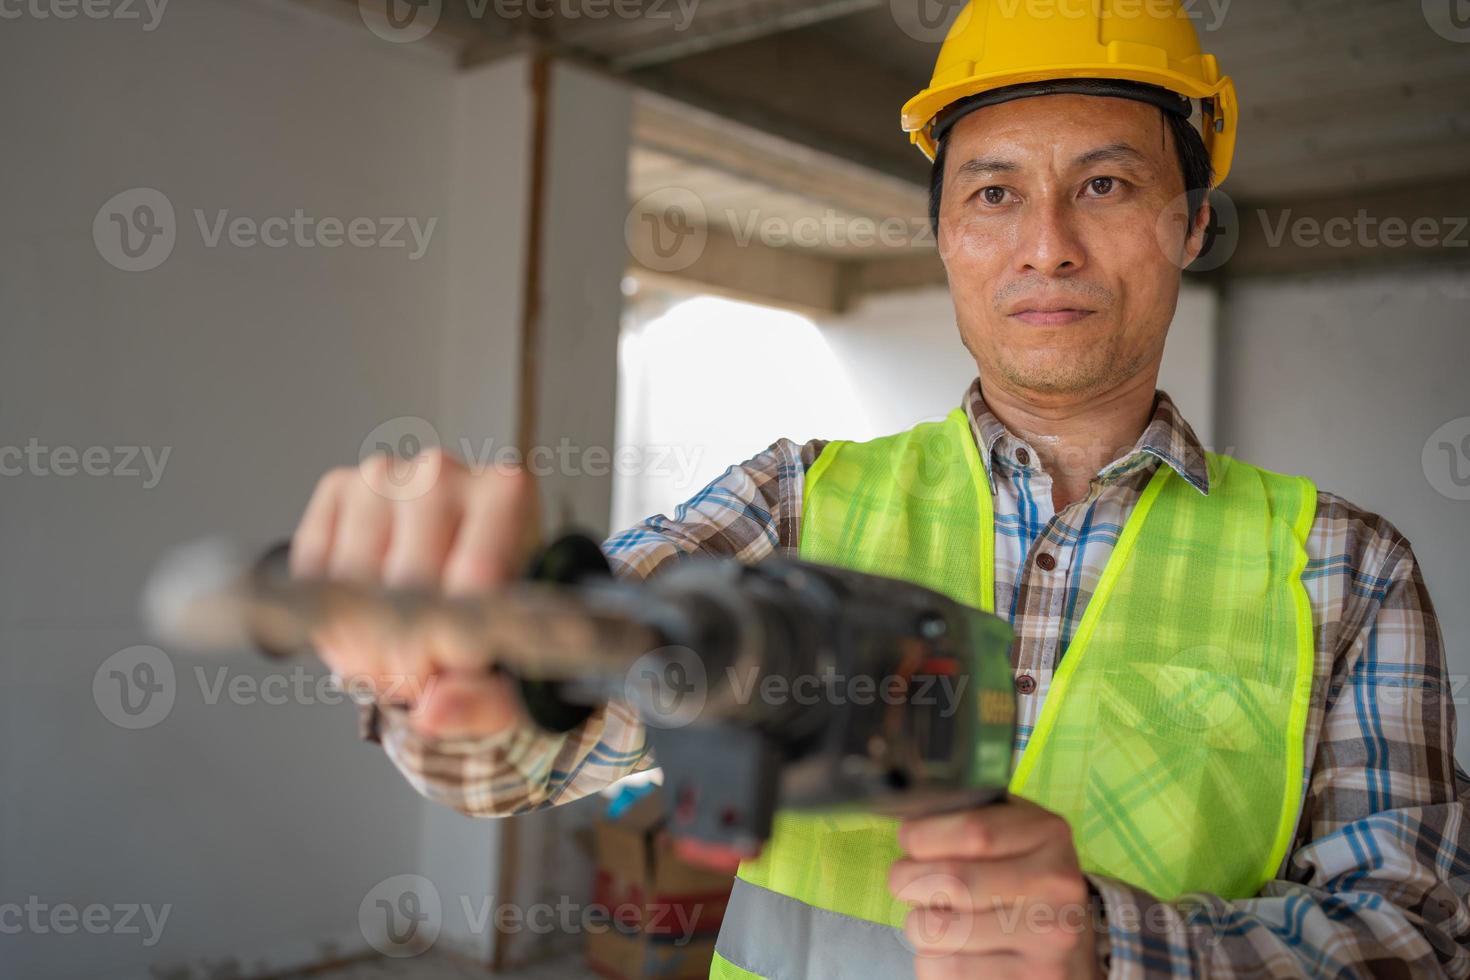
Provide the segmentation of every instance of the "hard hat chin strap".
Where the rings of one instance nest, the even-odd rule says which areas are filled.
[[[1192,115],[1192,104],[1188,97],[1158,86],[1136,82],[1095,79],[1063,79],[1008,86],[974,95],[947,106],[937,114],[932,124],[932,135],[936,143],[940,143],[959,120],[979,109],[1016,100],[1048,95],[1069,94],[1123,98],[1154,105],[1169,113],[1188,120]]]

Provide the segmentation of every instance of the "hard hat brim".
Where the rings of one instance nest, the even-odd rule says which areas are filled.
[[[961,100],[993,90],[1022,84],[1064,80],[1085,80],[1128,81],[1154,85],[1192,99],[1213,100],[1216,109],[1203,134],[1210,153],[1217,186],[1228,174],[1234,147],[1238,113],[1232,79],[1227,76],[1212,84],[1166,69],[1110,64],[1045,67],[1025,72],[1008,71],[969,77],[958,83],[926,89],[907,103],[902,110],[902,125],[913,143],[932,161],[937,154],[938,144],[932,132],[933,123],[940,111]]]

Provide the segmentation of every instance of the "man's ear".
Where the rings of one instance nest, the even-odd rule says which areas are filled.
[[[1209,199],[1208,190],[1194,216],[1185,245],[1186,268],[1197,259],[1205,247],[1207,230],[1213,217]]]

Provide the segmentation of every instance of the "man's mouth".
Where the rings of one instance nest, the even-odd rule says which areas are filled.
[[[1058,326],[1072,324],[1091,316],[1095,311],[1090,309],[1067,307],[1036,307],[1020,309],[1010,314],[1011,317],[1031,325],[1042,326]]]

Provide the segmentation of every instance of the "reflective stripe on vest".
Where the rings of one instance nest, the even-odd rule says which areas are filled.
[[[771,980],[847,980],[869,976],[897,980],[914,977],[914,952],[895,928],[815,907],[737,878],[727,906],[715,952],[718,958],[712,976],[728,980],[745,980],[751,976]]]
[[[1068,818],[1084,869],[1121,880],[1167,900],[1195,891],[1233,899],[1254,896],[1284,860],[1301,801],[1302,752],[1314,657],[1310,604],[1300,577],[1317,494],[1309,480],[1274,474],[1225,457],[1209,455],[1210,493],[1206,498],[1162,463],[1131,513],[1061,662],[1011,784],[1012,791]],[[805,476],[800,557],[908,580],[984,609],[994,610],[994,505],[967,417],[958,409],[945,420],[867,443],[830,442]],[[780,813],[772,839],[760,859],[742,865],[739,878],[759,887],[752,901],[784,899],[884,926],[900,927],[908,910],[886,891],[887,870],[898,853],[894,822],[877,816]],[[798,977],[821,951],[802,945],[772,950],[765,961],[794,968],[778,975]],[[712,976],[742,978],[754,975],[718,959]]]

